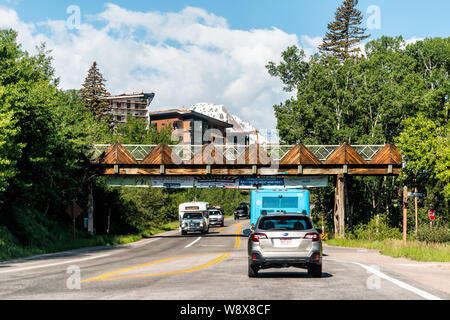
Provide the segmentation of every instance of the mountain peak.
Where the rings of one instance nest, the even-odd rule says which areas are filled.
[[[217,104],[202,102],[204,103],[198,103],[191,107],[189,109],[206,115],[213,118],[232,124],[233,128],[226,129],[230,133],[237,132],[241,133],[245,132],[249,134],[251,143],[256,143],[258,138],[256,132],[259,130],[248,122],[244,121],[237,116],[229,112],[224,105],[215,105]],[[259,133],[259,142],[262,143],[268,142],[266,138]]]

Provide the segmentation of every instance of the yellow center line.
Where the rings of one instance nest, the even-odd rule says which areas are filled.
[[[142,268],[160,263],[172,260],[181,258],[185,258],[195,256],[200,256],[209,255],[207,254],[190,254],[192,255],[178,256],[172,257],[155,261],[127,268],[121,269],[90,278],[84,280],[81,282],[89,282],[103,280],[104,278],[108,278],[118,274],[137,269]]]
[[[242,222],[238,224],[237,232],[235,233],[236,237],[236,239],[235,243],[234,248],[239,248],[241,244],[241,239],[240,234],[242,230],[242,225],[241,227]]]
[[[176,259],[190,257],[195,256],[199,256],[210,255],[208,254],[196,254],[181,256],[172,257],[159,260],[135,266],[114,271],[90,278],[82,281],[84,283],[88,282],[101,281],[124,279],[157,276],[177,274],[191,272],[207,268],[214,265],[227,258],[231,255],[231,251],[227,253],[223,253],[221,256],[201,265],[186,269],[169,272],[141,275],[126,276],[118,277],[113,277],[119,274],[138,269],[153,265],[164,262]],[[240,248],[241,243],[241,239],[240,235],[242,231],[242,222],[237,225],[238,227],[236,233],[234,233],[236,237],[234,248]],[[225,227],[220,228],[215,231],[221,232]]]
[[[231,252],[227,253],[224,253],[220,256],[216,258],[201,265],[186,269],[168,272],[160,273],[148,274],[117,277],[104,277],[93,281],[107,281],[111,280],[128,279],[135,278],[150,277],[157,276],[170,275],[191,272],[207,268],[214,265],[227,258],[231,255]]]
[[[222,228],[216,229],[216,232],[220,233],[225,227],[220,227]]]

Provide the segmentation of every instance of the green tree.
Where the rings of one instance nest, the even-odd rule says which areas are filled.
[[[171,139],[172,132],[170,127],[164,127],[159,133],[155,125],[148,126],[147,120],[133,117],[129,116],[126,123],[119,124],[116,130],[115,135],[113,139],[117,142],[123,144],[140,144],[145,145],[168,144],[176,144]]]
[[[309,65],[306,61],[306,56],[303,50],[304,49],[300,49],[296,46],[291,46],[286,49],[282,54],[283,61],[278,65],[271,61],[266,67],[270,75],[274,77],[279,77],[285,85],[284,90],[290,92],[297,88],[297,86],[301,84],[302,81],[305,81],[309,71]]]
[[[335,14],[335,21],[328,24],[328,31],[326,34],[322,44],[319,48],[323,54],[327,54],[331,53],[331,55],[337,57],[343,61],[355,56],[357,57],[361,50],[357,46],[361,41],[370,37],[370,35],[365,35],[366,28],[360,28],[363,18],[361,11],[355,8],[358,4],[358,0],[344,0],[343,4],[338,8]]]
[[[425,182],[428,189],[437,189],[444,197],[447,202],[447,211],[450,197],[450,124],[446,123],[444,126],[440,126],[434,121],[427,118],[424,115],[420,114],[415,117],[408,118],[404,122],[405,129],[399,136],[396,141],[406,159],[407,167],[403,174],[406,180],[412,183],[412,180],[418,176]],[[446,203],[441,201],[441,205]]]
[[[2,193],[5,191],[9,184],[9,180],[13,178],[17,174],[16,163],[17,159],[20,158],[20,152],[23,145],[14,144],[14,138],[18,133],[18,129],[15,127],[14,114],[12,110],[6,110],[5,105],[0,104],[0,205],[2,201]],[[0,99],[2,95],[0,92]]]
[[[50,56],[44,45],[37,48],[37,55],[31,55],[21,49],[16,40],[17,32],[10,30],[0,30],[0,112],[1,116],[0,133],[1,184],[4,191],[0,191],[0,224],[6,226],[17,239],[24,245],[39,243],[39,235],[47,234],[49,238],[41,243],[50,243],[54,241],[48,227],[52,223],[65,222],[68,218],[64,212],[68,203],[74,199],[83,200],[83,182],[89,171],[87,152],[90,141],[95,140],[88,136],[93,130],[93,118],[75,96],[58,91]]]
[[[448,160],[447,156],[448,136],[449,80],[448,59],[450,51],[447,47],[448,39],[427,39],[407,46],[402,37],[382,37],[366,44],[367,57],[359,60],[349,59],[342,61],[335,57],[312,57],[306,69],[300,59],[290,59],[289,69],[303,70],[301,79],[293,83],[292,77],[284,76],[282,72],[288,64],[272,64],[269,73],[280,78],[287,87],[295,83],[298,94],[285,102],[274,106],[281,142],[289,144],[301,143],[308,144],[340,144],[344,141],[354,144],[373,144],[398,143],[403,153],[412,160],[405,172],[404,182],[412,187],[416,184],[425,186],[431,202],[448,210]],[[349,202],[348,206],[349,218],[348,225],[368,222],[375,215],[385,213],[394,228],[401,223],[400,208],[396,197],[402,180],[380,177],[353,177],[348,180]],[[317,190],[317,197],[321,212],[327,214],[330,220],[333,203],[327,200],[333,193],[326,190]],[[426,135],[421,131],[425,128],[433,133]],[[284,55],[293,55],[293,50],[287,50]],[[416,120],[420,113],[425,119]],[[292,71],[286,75],[296,74]]]
[[[110,96],[105,87],[105,80],[100,72],[98,68],[97,62],[94,62],[90,69],[81,89],[79,91],[79,95],[83,100],[87,109],[90,110],[98,121],[102,120],[112,125],[113,123],[111,111],[111,107],[108,102],[108,101],[103,98]]]

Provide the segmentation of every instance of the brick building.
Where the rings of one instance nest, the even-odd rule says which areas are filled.
[[[227,143],[226,138],[226,129],[234,127],[230,123],[219,120],[191,110],[170,109],[168,110],[149,112],[149,121],[151,125],[156,125],[159,132],[166,127],[170,127],[172,131],[178,130],[183,142],[187,142],[193,145],[201,145],[209,143]]]

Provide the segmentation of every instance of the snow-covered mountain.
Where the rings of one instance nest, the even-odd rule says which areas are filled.
[[[234,126],[226,131],[230,133],[235,132],[244,133],[248,133],[250,137],[250,143],[256,143],[258,139],[257,134],[260,131],[248,122],[244,121],[235,115],[231,114],[223,105],[218,105],[210,103],[198,103],[189,108],[189,109],[203,114],[216,119],[232,124]],[[267,143],[267,138],[260,133],[259,134],[259,143],[262,144]]]

